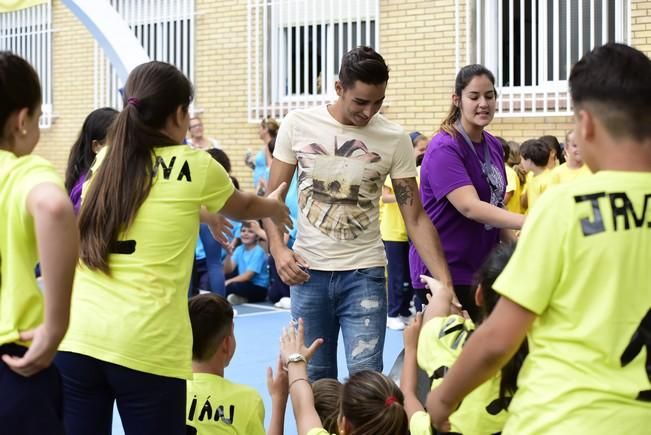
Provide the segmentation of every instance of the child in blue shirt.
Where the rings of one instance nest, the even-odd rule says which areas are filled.
[[[254,223],[246,220],[242,225],[240,232],[241,245],[234,250],[232,255],[228,256],[224,262],[224,271],[227,276],[235,271],[237,275],[225,280],[227,299],[233,305],[249,302],[258,302],[266,300],[269,281],[267,255],[264,249],[260,246],[258,237],[253,227]]]

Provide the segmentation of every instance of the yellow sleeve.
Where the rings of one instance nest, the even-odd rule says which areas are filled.
[[[22,220],[28,214],[27,205],[27,199],[34,188],[39,185],[45,183],[54,184],[60,188],[65,192],[63,185],[63,181],[52,164],[43,158],[36,156],[25,156],[18,160],[20,163],[12,175],[12,177],[21,177],[20,183],[16,183],[14,189],[11,193],[16,204],[20,206]]]
[[[331,435],[325,429],[321,428],[313,428],[308,431],[307,435]]]
[[[209,161],[207,163],[206,174],[204,181],[201,200],[201,204],[205,206],[211,213],[219,211],[234,192],[234,187],[225,169],[216,161],[206,153],[201,153],[201,155],[205,154]]]
[[[516,190],[517,184],[517,175],[513,169],[507,166],[506,167],[505,172],[506,170],[507,181],[506,192],[512,192]]]
[[[431,421],[430,417],[428,413],[424,411],[418,411],[414,413],[409,421],[409,429],[411,435],[432,435],[432,428]]]
[[[390,189],[392,189],[391,190],[393,194],[393,188],[391,178],[390,176],[387,176],[384,183],[384,186]]]
[[[247,429],[246,434],[257,435],[265,435],[264,421],[265,413],[264,406],[262,401],[259,395],[258,395],[255,400],[254,410],[251,414],[247,425]]]
[[[564,214],[572,205],[566,203],[562,190],[555,189],[540,197],[536,206],[530,212],[525,224],[513,255],[504,270],[494,283],[493,287],[497,292],[536,314],[541,315],[548,305],[553,291],[560,279],[565,260],[563,247],[566,237],[567,226]]]

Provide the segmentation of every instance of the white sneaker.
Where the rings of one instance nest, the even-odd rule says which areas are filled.
[[[399,318],[405,325],[409,325],[415,317],[415,315],[411,315],[409,316],[399,316]]]
[[[281,299],[273,305],[277,308],[283,309],[287,309],[287,310],[291,309],[291,298],[289,297],[281,297]]]
[[[405,323],[398,317],[387,317],[387,328],[391,329],[392,330],[404,330],[405,328]]]
[[[232,293],[227,296],[227,301],[232,305],[236,305],[243,304],[248,302],[248,299],[239,295]]]

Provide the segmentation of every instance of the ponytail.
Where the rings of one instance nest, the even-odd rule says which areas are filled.
[[[440,126],[440,130],[441,130],[449,134],[450,136],[455,137],[458,133],[455,127],[455,123],[460,119],[460,113],[461,115],[460,108],[456,105],[452,104],[446,117],[443,121]]]
[[[192,86],[178,69],[171,65],[154,61],[139,66],[132,71],[126,83],[124,94],[124,108],[118,116],[108,137],[108,149],[105,158],[96,173],[92,175],[92,182],[83,202],[79,218],[79,224],[81,240],[80,258],[90,268],[110,273],[108,259],[120,234],[131,225],[139,208],[149,194],[154,176],[154,147],[177,145],[175,140],[161,132],[169,116],[175,114],[180,105],[186,112],[192,99]]]

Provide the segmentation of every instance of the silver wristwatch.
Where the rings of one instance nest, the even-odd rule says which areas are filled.
[[[301,354],[299,353],[293,353],[288,356],[286,363],[287,366],[291,363],[303,362],[306,363],[307,361],[305,357]]]

